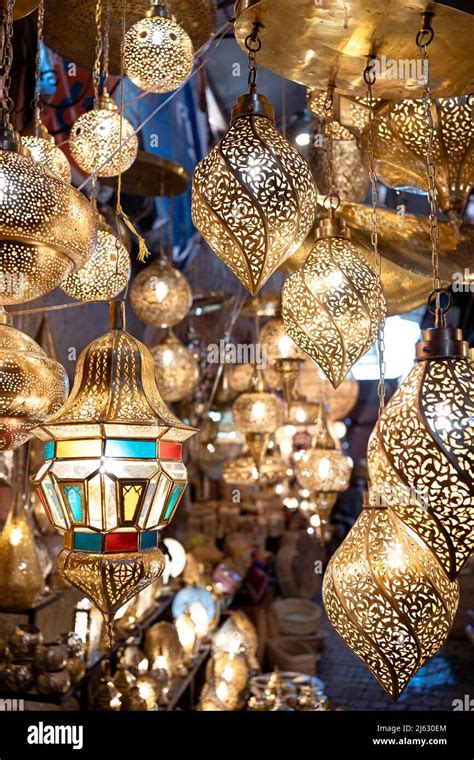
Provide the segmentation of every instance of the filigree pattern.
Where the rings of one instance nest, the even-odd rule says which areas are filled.
[[[316,206],[316,190],[310,169],[298,151],[282,138],[269,118],[258,116],[241,116],[235,120],[221,141],[196,167],[193,174],[192,214],[194,223],[208,243],[252,294],[257,293],[271,275],[302,243],[313,224]]]
[[[265,391],[249,391],[241,394],[234,402],[232,408],[232,414],[236,428],[243,433],[271,434],[275,432],[283,420],[283,413],[284,409],[282,401],[275,394]]]
[[[98,232],[97,242],[92,255],[83,267],[69,275],[61,284],[61,289],[73,298],[79,301],[110,300],[118,295],[126,286],[130,276],[131,265],[130,257],[126,248],[121,242],[117,243],[117,238],[111,231],[109,225],[103,225]]]
[[[336,390],[329,382],[320,368],[308,356],[295,383],[295,390],[313,402],[324,403],[327,411],[327,415],[330,420],[343,420],[353,408],[357,402],[359,395],[359,384],[353,376],[347,376]]]
[[[163,328],[174,326],[187,316],[192,303],[192,291],[187,280],[181,272],[172,266],[168,259],[155,261],[139,273],[134,279],[130,292],[130,300],[133,309],[142,322]]]
[[[440,208],[445,214],[451,211],[462,212],[474,180],[474,129],[471,96],[452,98],[443,98],[433,102],[432,112],[435,129],[433,150],[436,167],[435,179]],[[392,186],[414,186],[422,190],[427,189],[426,162],[426,147],[428,135],[428,125],[425,107],[422,100],[405,100],[392,103],[383,108],[375,121],[377,132],[375,153],[377,172],[385,183]],[[362,134],[363,151],[367,154],[368,144],[368,130]]]
[[[125,73],[133,83],[143,90],[162,93],[166,93],[179,87],[187,78],[191,72],[193,64],[193,47],[191,39],[185,30],[171,18],[157,16],[142,19],[132,26],[125,35],[124,56]]]
[[[266,456],[257,470],[253,457],[249,456],[241,456],[233,460],[223,464],[222,476],[225,483],[241,486],[250,486],[258,484],[269,484],[284,480],[287,476],[287,466],[281,457],[273,456]]]
[[[321,493],[332,492],[341,492],[348,489],[352,468],[348,458],[338,449],[309,448],[303,453],[302,457],[295,462],[295,474],[299,484],[302,488]]]
[[[379,278],[361,257],[351,242],[339,236],[318,240],[303,265],[285,281],[282,293],[282,314],[286,330],[298,346],[306,352],[320,367],[335,389],[339,386],[355,362],[369,349],[376,339],[381,321],[385,318],[386,306]]]
[[[384,490],[385,498],[399,516],[429,547],[450,579],[455,578],[474,549],[473,470],[474,401],[471,394],[474,383],[473,363],[466,359],[445,359],[418,362],[385,408],[371,436],[368,452],[368,464],[371,480],[379,490]]]
[[[150,350],[154,361],[157,384],[163,397],[166,402],[176,402],[189,397],[193,392],[199,380],[199,368],[192,351],[180,342],[175,335],[165,337],[163,341]]]
[[[23,145],[27,147],[33,159],[43,166],[47,168],[60,178],[64,183],[71,183],[71,168],[68,160],[65,154],[56,144],[54,138],[46,133],[46,136],[32,135],[22,136],[21,140]]]
[[[386,509],[369,507],[364,510],[342,544],[331,559],[324,577],[323,588],[323,600],[329,620],[350,648],[367,666],[393,700],[398,698],[409,681],[423,664],[438,651],[447,638],[457,608],[459,592],[457,582],[450,583],[428,550],[412,536],[397,516]]]

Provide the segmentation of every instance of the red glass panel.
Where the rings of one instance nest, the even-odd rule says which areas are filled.
[[[173,442],[164,442],[159,441],[159,458],[165,460],[182,460],[182,444]]]
[[[131,551],[138,551],[138,532],[124,532],[122,533],[111,533],[106,535],[105,540],[105,552]]]

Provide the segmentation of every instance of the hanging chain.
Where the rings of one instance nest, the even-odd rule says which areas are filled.
[[[385,357],[385,320],[381,320],[382,310],[381,271],[382,263],[378,245],[378,229],[377,206],[378,201],[377,182],[377,176],[375,168],[375,101],[372,88],[376,81],[375,70],[368,64],[364,71],[364,80],[367,86],[366,94],[369,110],[368,148],[369,168],[369,174],[371,193],[371,204],[372,208],[371,217],[371,241],[374,252],[375,266],[375,271],[379,279],[378,318],[380,325],[377,342],[379,365],[379,381],[377,391],[379,406],[379,415],[383,411],[385,404],[385,396],[386,392],[385,383],[386,366]]]
[[[340,207],[340,199],[339,194],[335,192],[334,171],[334,157],[333,144],[334,100],[333,95],[334,89],[334,85],[329,85],[323,107],[325,115],[325,127],[326,147],[328,182],[328,192],[323,202],[323,206],[329,211],[331,216]]]
[[[99,106],[100,89],[101,69],[102,47],[102,0],[97,0],[96,5],[95,19],[96,27],[96,38],[95,59],[93,73],[94,105],[94,109],[97,110]]]
[[[103,34],[103,57],[102,55],[103,64],[102,69],[104,86],[105,88],[105,83],[109,75],[109,62],[110,40],[109,30],[110,26],[110,19],[111,13],[110,4],[110,0],[107,0],[105,21],[104,25]]]
[[[44,11],[44,0],[40,0],[38,8],[37,29],[37,44],[35,64],[35,92],[33,104],[34,118],[34,123],[36,128],[39,128],[41,121],[41,108],[40,104],[41,90],[41,45],[43,37]]]
[[[10,96],[11,76],[11,69],[13,57],[12,37],[13,33],[13,12],[14,0],[7,0],[7,3],[2,3],[1,10],[1,39],[0,72],[0,98],[1,108],[4,117],[9,115],[13,107],[13,103]]]
[[[262,26],[258,21],[253,24],[252,32],[245,38],[245,46],[248,52],[248,66],[249,70],[248,81],[248,92],[252,93],[256,92],[257,72],[257,67],[256,54],[260,51],[262,44],[259,35],[259,31]]]

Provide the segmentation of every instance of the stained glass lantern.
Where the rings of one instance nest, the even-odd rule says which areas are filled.
[[[37,437],[44,441],[44,462],[33,480],[50,522],[65,535],[65,547],[58,559],[59,573],[91,599],[109,621],[123,604],[161,575],[165,564],[164,558],[157,547],[159,530],[170,523],[187,484],[187,472],[182,460],[182,446],[196,431],[178,420],[167,408],[155,383],[153,361],[148,349],[124,330],[124,303],[111,302],[110,330],[85,348],[78,360],[74,387],[66,403],[56,415],[35,430]]]
[[[281,377],[280,385],[284,389],[287,406],[290,407],[294,385],[305,359],[305,353],[298,347],[287,333],[283,321],[279,316],[268,321],[260,331],[259,341],[265,349],[265,361],[275,368]]]
[[[189,397],[193,392],[199,380],[199,368],[192,351],[183,344],[170,329],[165,337],[160,343],[152,348],[151,352],[155,366],[156,380],[163,398],[167,402],[176,402]]]
[[[188,77],[192,71],[194,54],[192,41],[186,31],[168,14],[163,4],[159,2],[156,5],[153,1],[146,18],[141,19],[130,28],[125,35],[124,54],[125,73],[132,82],[142,90],[160,93],[166,93],[179,87]]]
[[[184,275],[173,266],[168,258],[160,258],[141,271],[135,278],[131,286],[130,297],[132,307],[136,314],[142,322],[162,328],[171,327],[183,320],[190,310],[192,303],[192,291]]]
[[[32,430],[51,416],[61,407],[67,397],[68,387],[67,376],[64,369],[59,363],[48,357],[42,349],[32,338],[11,326],[11,318],[4,310],[0,308],[0,450],[17,448],[32,437]]]
[[[423,330],[421,342],[416,345],[416,363],[384,409],[369,440],[368,465],[370,478],[400,519],[429,547],[450,579],[454,580],[474,550],[473,487],[473,473],[474,365],[469,356],[469,348],[460,330],[444,327]]]
[[[474,127],[472,115],[473,101],[472,95],[452,98],[443,98],[433,101],[430,108],[434,126],[433,154],[436,166],[435,181],[439,207],[445,214],[462,213],[474,181]],[[382,181],[392,187],[416,187],[425,192],[427,186],[426,163],[426,147],[429,131],[426,113],[426,106],[422,99],[409,99],[399,102],[388,102],[378,109],[375,122],[376,135],[375,150],[376,170]],[[368,126],[362,134],[362,148],[366,155],[368,148]]]
[[[118,175],[121,171],[125,172],[134,163],[138,149],[138,140],[131,123],[125,118],[121,116],[117,107],[108,93],[104,91],[100,99],[99,108],[87,112],[81,115],[72,126],[69,142],[71,154],[80,169],[88,174],[96,172],[98,177],[112,177]]]
[[[307,357],[305,362],[296,380],[295,391],[301,394],[316,403],[324,403],[329,420],[341,420],[345,419],[357,402],[359,395],[359,383],[350,373],[335,390],[323,372],[311,358]]]
[[[34,129],[32,135],[23,135],[21,139],[22,144],[27,148],[33,159],[50,170],[64,182],[71,183],[71,168],[66,156],[62,150],[57,146],[53,136],[52,136],[41,122]]]
[[[375,504],[368,500],[361,514],[342,544],[330,560],[323,580],[323,602],[330,622],[349,647],[367,666],[384,689],[396,701],[417,670],[445,644],[453,621],[459,598],[458,583],[450,583],[430,552],[391,510],[375,499]]]
[[[282,294],[282,313],[286,331],[299,347],[305,351],[320,367],[335,389],[340,385],[353,365],[374,343],[386,314],[386,305],[380,279],[367,263],[350,240],[349,231],[341,220],[330,217],[322,220],[318,228],[315,244],[304,264],[284,282]]]
[[[253,296],[259,291],[271,275],[304,241],[314,221],[316,206],[316,188],[310,168],[297,150],[279,134],[274,125],[274,111],[265,97],[253,91],[239,98],[232,111],[231,126],[219,143],[195,168],[193,173],[192,210],[193,222],[211,247]]]

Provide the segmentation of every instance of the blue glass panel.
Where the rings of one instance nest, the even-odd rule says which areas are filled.
[[[156,458],[156,440],[134,440],[112,439],[107,439],[105,443],[105,457],[115,457],[148,459],[152,459]]]
[[[76,532],[74,535],[74,549],[86,551],[101,551],[102,545],[102,537],[100,534]]]
[[[140,541],[140,545],[141,549],[153,547],[157,546],[157,531],[146,531],[141,534]]]
[[[63,491],[71,510],[74,521],[79,522],[83,520],[82,497],[82,489],[80,485],[63,485]]]
[[[164,517],[164,521],[169,519],[178,500],[183,490],[183,485],[178,484],[173,487],[166,510]]]
[[[54,441],[49,441],[51,442],[47,442],[44,446],[44,459],[46,460],[54,458],[55,450],[55,446]]]

